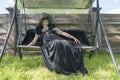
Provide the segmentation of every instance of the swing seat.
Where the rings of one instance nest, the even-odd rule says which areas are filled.
[[[40,51],[40,47],[38,46],[28,46],[24,45],[19,45],[18,47],[23,49],[21,50],[28,51]],[[96,46],[92,46],[82,45],[81,48],[84,49],[88,49],[93,50],[98,48]]]
[[[40,48],[39,43],[40,45],[39,39],[38,42],[33,46],[27,46],[33,39],[35,35],[35,30],[33,29],[31,29],[27,31],[25,37],[22,42],[21,45],[18,46],[18,47],[21,51],[21,53],[40,53]],[[74,36],[79,40],[81,41],[81,48],[85,50],[94,50],[98,48],[95,46],[91,46],[90,42],[86,34],[86,31],[82,30],[62,30]],[[63,37],[62,35],[61,37]]]

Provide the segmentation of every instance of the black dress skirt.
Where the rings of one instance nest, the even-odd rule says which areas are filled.
[[[66,39],[57,34],[54,30],[49,30],[47,31],[43,33],[42,32],[41,38],[41,42],[42,44],[40,45],[41,51],[42,56],[45,64],[47,68],[51,71],[54,71],[58,73],[69,74],[73,73],[77,73],[81,72],[82,74],[86,74],[89,72],[85,69],[83,61],[83,53],[82,55],[80,44],[79,46],[74,43],[74,41]]]

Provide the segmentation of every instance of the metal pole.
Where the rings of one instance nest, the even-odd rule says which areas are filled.
[[[95,29],[96,39],[96,44],[98,49],[99,47],[99,40],[98,33],[98,29],[99,17],[98,19],[99,14],[98,11],[99,13],[99,8],[97,4],[97,8],[96,19]]]
[[[26,28],[25,5],[24,5],[24,0],[21,0],[22,3],[22,13],[20,18],[20,28],[19,28],[19,36],[18,36],[18,40],[17,40],[17,48],[18,50],[17,50],[19,54],[21,60],[22,58],[21,48],[18,47],[18,45],[20,45],[21,44],[20,39],[22,35],[22,29],[24,25],[24,29],[25,29],[25,31],[27,31],[27,27]],[[23,21],[23,20],[25,20]],[[24,23],[23,22],[24,22]]]
[[[120,72],[118,68],[118,66],[114,57],[112,49],[109,41],[104,27],[102,21],[101,23],[101,18],[98,19],[100,19],[99,24],[100,22],[100,26],[103,32],[107,45],[107,46],[109,50],[109,52],[113,62],[117,72],[120,77]]]
[[[17,47],[18,49],[18,45],[21,44],[20,40],[22,32],[23,24],[24,26],[23,21],[23,11],[24,13],[23,8],[23,0],[19,0],[22,2],[22,9],[20,17],[20,24],[19,22],[20,26],[18,30],[19,31],[17,43]]]
[[[15,3],[13,15],[13,17],[10,24],[6,37],[5,41],[4,42],[3,47],[0,53],[0,62],[2,60],[3,54],[8,41],[8,39],[10,35],[10,33],[14,24],[15,18],[15,13],[17,9],[17,0],[15,2]]]
[[[104,35],[107,45],[108,49],[109,49],[110,55],[114,64],[114,66],[119,76],[120,76],[120,72],[118,68],[118,66],[114,57],[112,49],[110,43],[108,39],[108,36],[107,35],[104,27],[100,16],[99,7],[99,0],[97,0],[97,13],[98,17],[97,15],[98,19],[98,23],[99,23]]]
[[[91,19],[90,17],[91,15],[91,8],[93,7],[92,4],[92,0],[90,0],[90,5],[88,13],[88,24],[86,28],[87,30],[87,34],[89,30],[89,28],[91,27],[91,23],[90,25],[91,21],[90,23]],[[91,30],[92,32],[92,27]]]
[[[18,15],[17,8],[17,4],[16,2],[16,6],[15,15],[15,28],[16,26],[15,30],[16,28],[16,33],[15,38],[16,36],[15,43],[15,55],[17,52],[17,42],[19,33],[18,28],[18,21],[17,17]]]
[[[26,21],[25,10],[25,5],[24,0],[22,0],[23,2],[23,12],[24,16],[23,14],[25,24],[24,22],[24,24],[26,32],[27,30]]]

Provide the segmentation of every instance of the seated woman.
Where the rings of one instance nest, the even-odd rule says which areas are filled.
[[[41,53],[45,64],[49,70],[54,71],[58,73],[68,74],[81,72],[83,74],[88,74],[88,71],[85,69],[83,59],[83,55],[81,51],[80,42],[80,41],[73,36],[57,28],[53,25],[51,24],[49,19],[50,17],[51,16],[45,13],[43,13],[42,15],[41,13],[41,18],[39,23],[37,27],[36,28],[35,33],[36,33],[34,38],[33,41],[28,44],[28,46],[30,46],[35,45],[38,40],[42,41],[41,42],[40,48],[41,48],[42,53]],[[71,40],[67,40],[64,38],[60,36],[63,36],[70,39]],[[76,48],[76,45],[79,45],[79,47],[77,46]]]

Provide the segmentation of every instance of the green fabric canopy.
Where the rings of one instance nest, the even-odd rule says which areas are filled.
[[[22,7],[23,2],[24,2],[26,10],[26,13],[29,13],[33,14],[31,13],[38,14],[36,13],[40,14],[39,13],[47,12],[53,14],[60,14],[69,13],[71,14],[84,13],[88,12],[89,6],[90,8],[91,1],[92,1],[93,4],[94,0],[22,0],[18,0],[18,8],[21,9]]]

